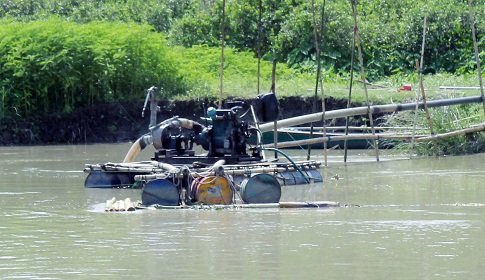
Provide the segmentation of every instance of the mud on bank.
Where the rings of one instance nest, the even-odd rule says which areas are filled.
[[[150,115],[150,111],[145,111],[145,117],[141,116],[143,101],[136,102],[99,104],[86,108],[76,110],[68,114],[61,114],[39,115],[35,120],[24,120],[20,118],[6,118],[0,122],[0,145],[29,145],[62,144],[103,143],[123,142],[133,140],[148,132],[148,127]],[[158,115],[158,122],[171,117],[177,116],[198,121],[204,114],[205,109],[210,106],[217,107],[217,99],[200,101],[181,101],[159,100],[160,111]],[[279,100],[280,119],[298,116],[313,112],[313,98],[288,97]],[[346,108],[347,101],[328,97],[325,102],[325,110],[332,110]],[[345,125],[345,119],[342,118],[326,122],[330,125],[340,126]],[[351,118],[351,125],[356,126],[364,124],[363,120],[359,117]],[[321,111],[322,104],[318,102],[316,111]],[[244,100],[247,108],[253,100]]]

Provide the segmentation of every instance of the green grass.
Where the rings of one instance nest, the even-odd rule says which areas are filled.
[[[190,91],[174,97],[177,99],[218,98],[220,89],[220,67],[221,49],[200,46],[189,48],[178,47],[173,49],[174,55],[177,59],[180,74],[188,84],[192,85]],[[242,98],[253,98],[257,92],[257,59],[250,52],[240,52],[226,47],[225,54],[223,85],[223,98],[233,97]],[[409,75],[396,75],[383,78],[377,81],[371,81],[367,88],[368,97],[371,104],[405,103],[415,101],[416,95],[421,95],[417,73]],[[278,97],[296,96],[305,97],[313,97],[315,93],[316,73],[302,73],[297,69],[289,68],[285,63],[277,63],[276,72],[276,93]],[[478,86],[478,75],[469,75],[436,74],[423,76],[423,83],[427,99],[437,99],[455,97],[480,95],[480,90],[440,90],[440,86]],[[350,74],[336,74],[329,70],[323,69],[322,75],[324,95],[339,99],[345,99],[349,98]],[[365,104],[366,96],[360,73],[354,72],[352,91],[352,102],[359,104]],[[268,92],[271,87],[272,62],[262,60],[261,65],[260,92]],[[411,84],[412,91],[397,91],[405,84]],[[322,97],[320,89],[317,96]]]

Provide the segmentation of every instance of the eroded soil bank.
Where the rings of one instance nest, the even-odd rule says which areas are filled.
[[[2,129],[0,136],[0,145],[30,145],[63,144],[104,143],[123,142],[133,140],[148,132],[148,126],[150,119],[150,113],[147,108],[144,117],[141,117],[143,102],[98,104],[88,108],[76,110],[69,114],[63,114],[39,115],[36,120],[24,121],[6,118],[0,125]],[[160,109],[158,116],[158,122],[174,116],[186,118],[199,121],[207,107],[212,106],[217,107],[217,100],[192,101],[179,101],[161,100],[158,102]],[[279,100],[280,119],[313,113],[313,98],[288,97]],[[347,104],[346,100],[339,100],[328,97],[325,103],[326,110],[332,110],[346,108]],[[339,126],[345,125],[345,118],[334,120],[327,124]],[[359,116],[351,119],[350,125],[360,125],[364,123]],[[253,100],[244,100],[246,110]],[[321,111],[322,106],[321,102],[317,102],[316,110]]]

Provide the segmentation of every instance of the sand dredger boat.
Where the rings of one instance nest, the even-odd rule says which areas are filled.
[[[265,149],[261,143],[261,134],[257,126],[256,115],[265,122],[274,121],[278,114],[277,98],[271,93],[261,95],[256,98],[255,110],[251,105],[246,113],[251,112],[254,121],[243,120],[249,114],[241,114],[244,104],[240,102],[227,102],[224,109],[208,108],[206,116],[199,122],[175,116],[157,124],[157,88],[153,87],[148,89],[142,116],[149,100],[151,113],[149,132],[138,139],[132,146],[121,163],[87,164],[84,171],[89,174],[85,181],[85,188],[142,188],[142,204],[175,207],[190,204],[230,205],[235,203],[252,204],[278,204],[281,196],[281,186],[303,184],[323,181],[319,170],[321,163],[316,161],[296,162],[277,149],[267,149],[281,154],[287,160],[266,160],[264,154]],[[154,157],[147,161],[134,161],[139,152],[149,145],[153,145],[156,150]],[[192,148],[194,144],[201,146],[207,153],[197,156]],[[319,206],[317,202],[305,206]],[[328,206],[328,201],[320,204]]]

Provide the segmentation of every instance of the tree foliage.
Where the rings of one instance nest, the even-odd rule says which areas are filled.
[[[467,0],[438,0],[422,1],[400,0],[361,0],[357,2],[358,23],[364,54],[364,61],[371,77],[390,75],[414,70],[414,59],[420,56],[423,20],[426,15],[428,23],[425,56],[425,71],[431,73],[446,71],[464,73],[474,70],[474,56],[470,29]],[[321,55],[326,68],[342,73],[349,70],[354,23],[352,16],[351,0],[346,1],[258,0],[225,0],[226,42],[228,46],[257,54],[258,46],[258,30],[261,35],[259,41],[263,56],[270,60],[274,58],[291,66],[301,67],[303,71],[315,69],[316,56],[313,27],[318,24],[324,11]],[[79,23],[85,23],[93,21],[133,22],[152,25],[157,31],[166,33],[170,44],[188,47],[198,45],[219,46],[221,40],[222,0],[125,0],[121,1],[105,0],[8,0],[0,3],[0,17],[11,16],[23,20],[45,19],[55,15]],[[483,47],[483,34],[485,23],[481,19],[485,14],[485,0],[473,1],[479,45]]]
[[[5,110],[16,110],[26,116],[33,111],[69,111],[78,106],[90,105],[94,102],[132,98],[153,83],[162,86],[167,94],[187,92],[188,88],[203,88],[218,78],[220,57],[214,54],[221,44],[222,0],[5,0],[0,2],[1,33],[0,48],[0,98],[2,102],[0,116],[5,114]],[[254,61],[249,62],[248,56],[256,57],[259,48],[264,59],[268,62],[274,59],[293,68],[295,73],[315,73],[317,60],[314,31],[323,15],[321,58],[325,71],[338,74],[349,72],[351,57],[356,52],[352,47],[354,25],[351,1],[319,0],[312,1],[294,0],[225,0],[225,45],[245,56],[238,65],[242,68],[254,67]],[[426,42],[423,72],[428,73],[449,73],[464,74],[476,71],[467,2],[463,0],[436,0],[422,1],[400,0],[361,0],[357,2],[358,25],[366,70],[370,80],[392,75],[415,72],[414,60],[420,56],[423,31],[423,18],[427,17]],[[479,50],[484,48],[485,14],[485,0],[477,0],[473,2]],[[198,55],[198,66],[187,62],[183,56]],[[206,75],[200,75],[199,65],[212,65]],[[208,86],[205,90],[214,91],[214,87]]]

